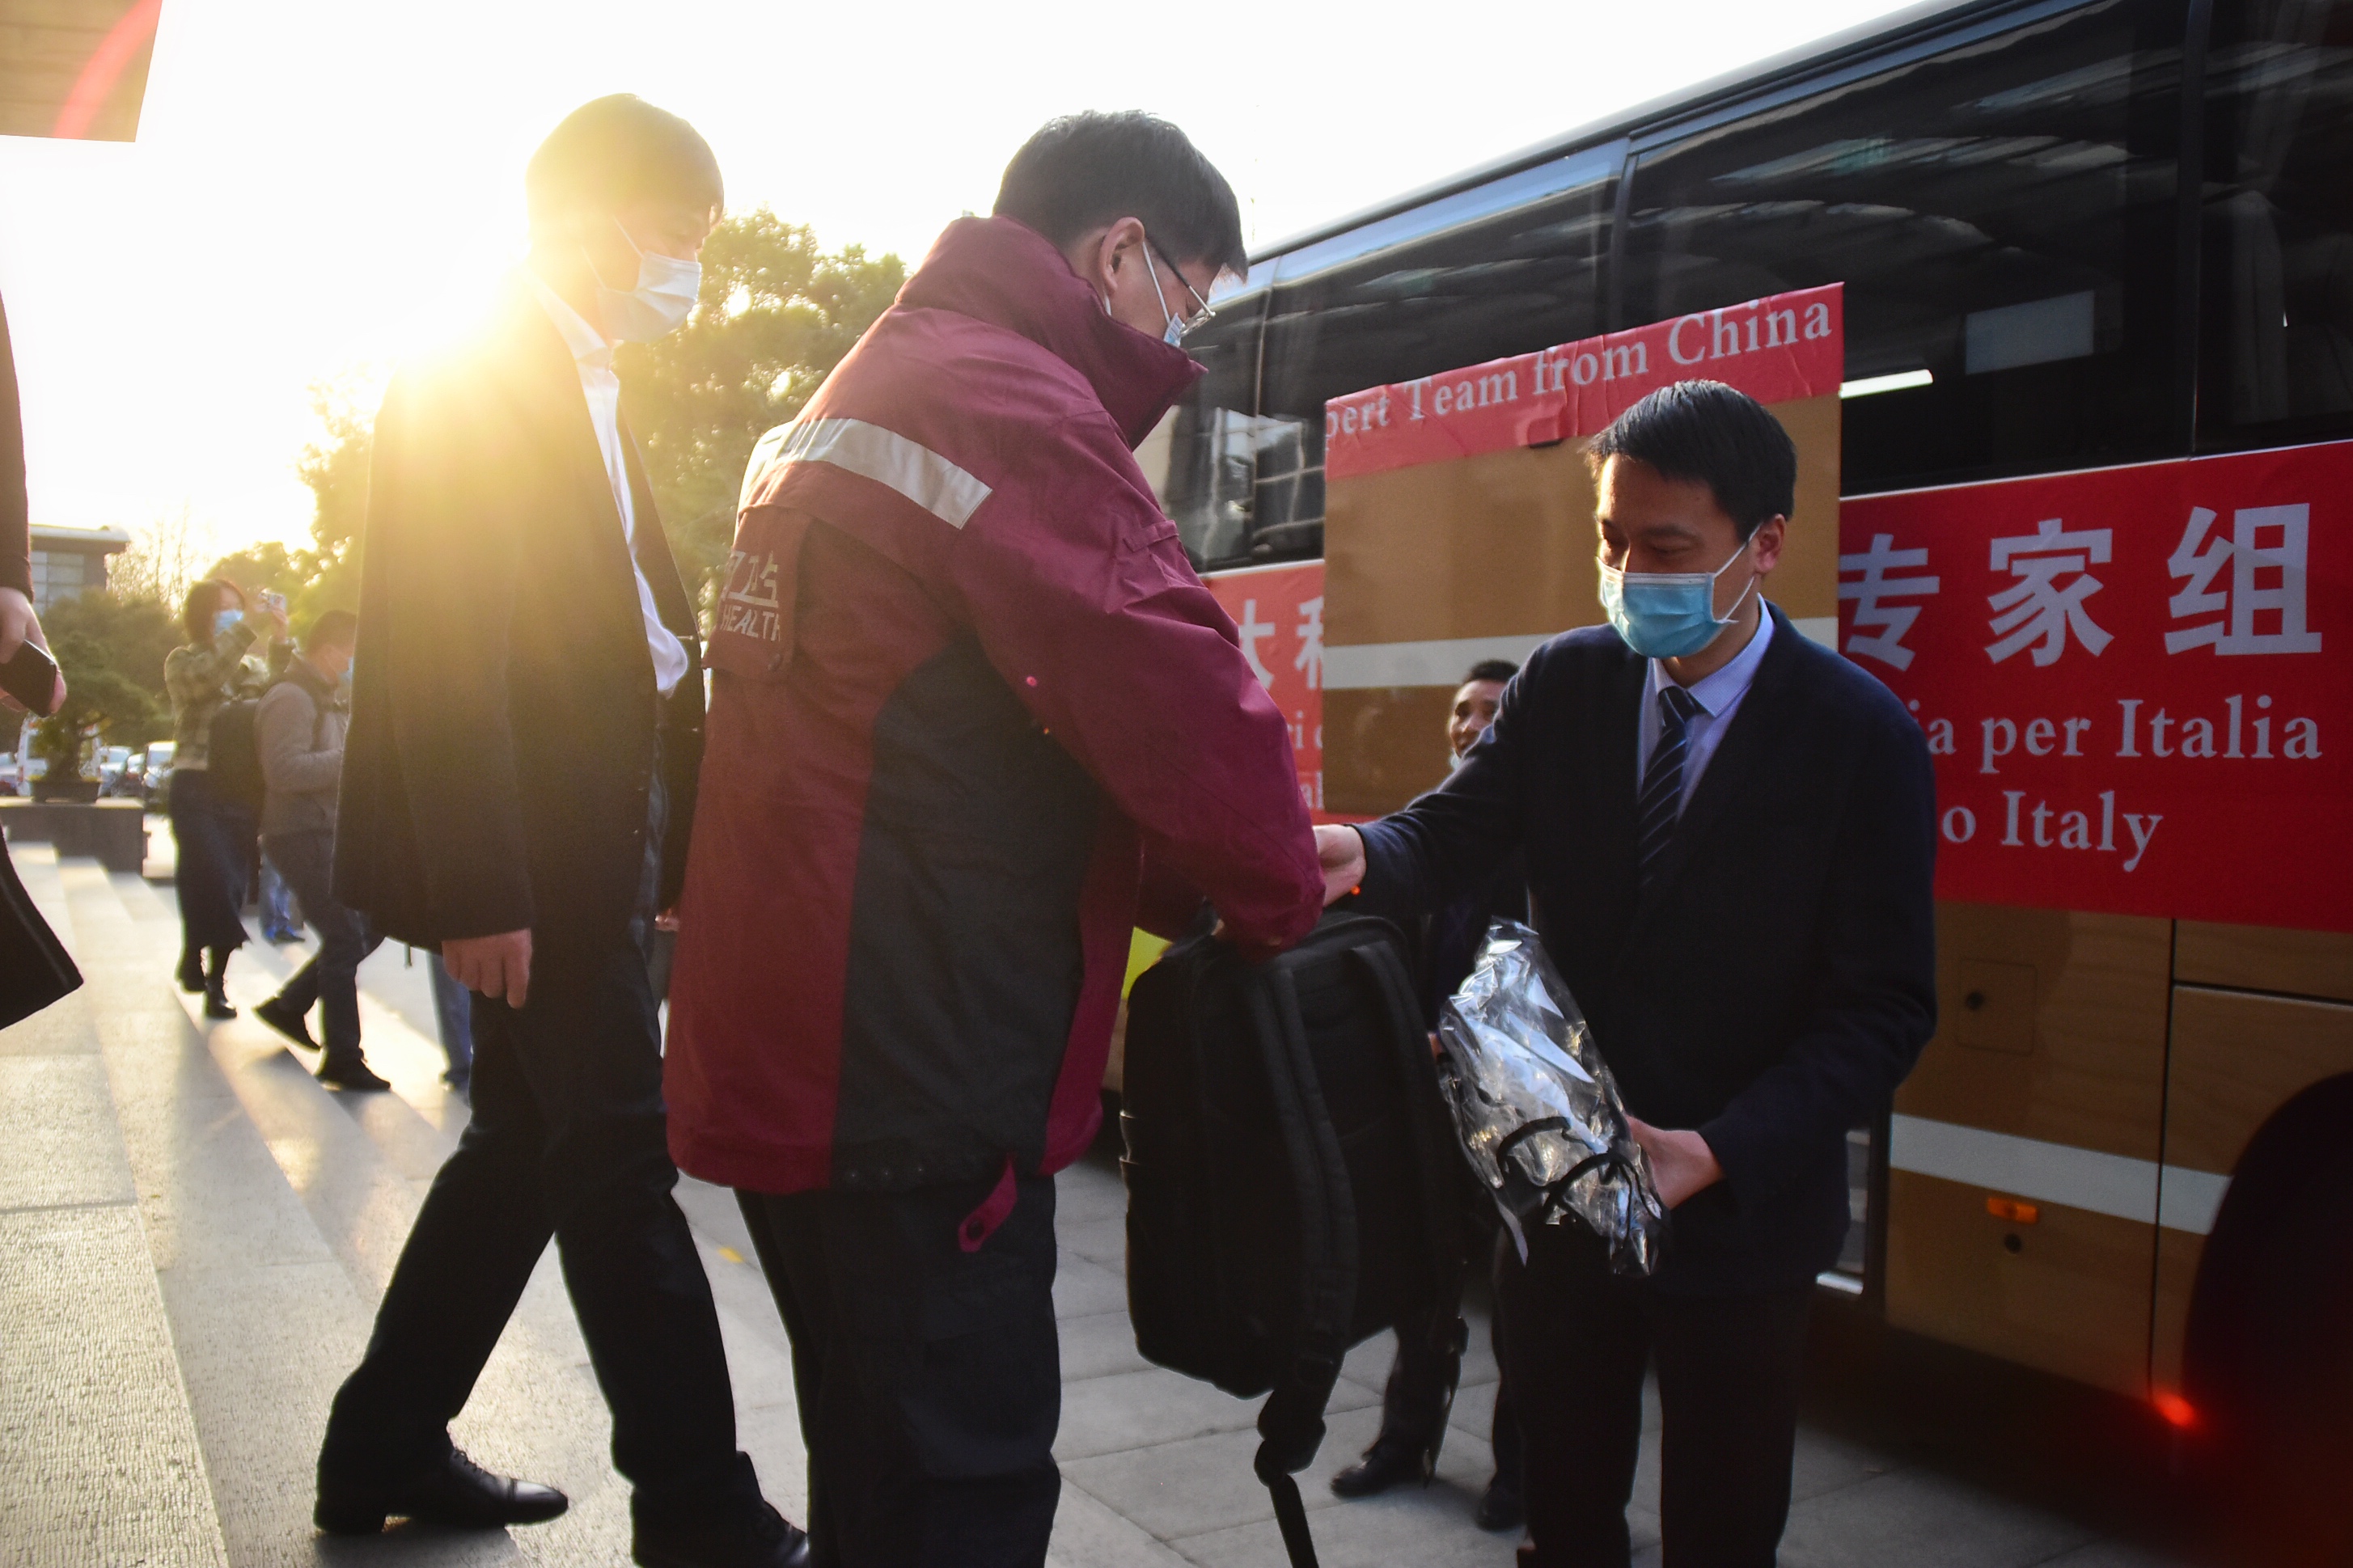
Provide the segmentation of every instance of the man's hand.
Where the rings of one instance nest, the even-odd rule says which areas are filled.
[[[1723,1179],[1724,1173],[1704,1138],[1697,1131],[1660,1130],[1629,1115],[1628,1120],[1632,1135],[1649,1158],[1657,1192],[1663,1205],[1672,1210],[1695,1194]]]
[[[453,939],[444,942],[440,952],[451,976],[472,992],[504,1002],[512,1008],[522,1008],[527,999],[532,954],[532,935],[528,929],[483,937]]]
[[[1358,889],[1366,873],[1366,861],[1362,837],[1354,828],[1346,826],[1318,826],[1314,828],[1316,848],[1325,884],[1324,903],[1326,907]]]
[[[0,663],[6,663],[27,639],[47,650],[48,645],[36,612],[28,598],[19,589],[0,587]],[[55,712],[65,700],[65,682],[61,673],[57,677],[48,711]],[[0,692],[0,705],[14,712],[26,711],[15,699]]]

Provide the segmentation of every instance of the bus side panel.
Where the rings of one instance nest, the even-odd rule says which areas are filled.
[[[1842,424],[1842,401],[1834,394],[1770,405],[1770,410],[1795,440],[1799,460],[1795,501],[1781,561],[1766,584],[1767,597],[1818,640],[1833,647],[1837,645],[1838,583],[1837,557],[1841,549],[1839,496]]]
[[[2178,923],[2174,978],[2180,984],[2286,994],[2353,1003],[2353,934],[2183,921]]]
[[[1580,443],[1511,449],[1328,481],[1325,529],[1327,647],[1451,640],[1473,637],[1551,633],[1599,620],[1595,564],[1594,489]]]
[[[1464,668],[1496,650],[1460,650],[1457,657],[1432,656],[1411,686],[1356,688],[1332,683],[1333,649],[1367,645],[1411,645],[1518,637],[1528,641],[1601,619],[1594,560],[1593,487],[1579,444],[1514,449],[1341,479],[1329,485],[1325,527],[1326,570],[1325,808],[1338,814],[1377,815],[1398,807],[1446,776],[1445,714]]]
[[[2152,1374],[2158,1388],[2180,1388],[2184,1330],[2202,1251],[2224,1184],[2212,1179],[2235,1174],[2251,1141],[2283,1103],[2317,1081],[2353,1072],[2353,1005],[2176,984],[2164,1158],[2168,1193],[2160,1238]],[[2210,975],[2222,952],[2236,952],[2238,975],[2310,978],[2333,967],[2339,979],[2353,966],[2353,936],[2221,927],[2200,932],[2197,952],[2185,941],[2180,970]],[[2264,966],[2259,961],[2267,947],[2288,966]],[[2209,941],[2212,932],[2237,933],[2227,945]]]
[[[2135,1396],[2147,1385],[2171,923],[2147,918],[1944,902],[1938,906],[1939,1030],[1897,1097],[1892,1139],[1884,1290],[1893,1324]]]

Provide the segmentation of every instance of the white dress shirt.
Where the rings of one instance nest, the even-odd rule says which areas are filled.
[[[618,380],[612,364],[612,345],[528,266],[521,270],[575,359],[586,404],[602,454],[631,559],[645,631],[659,691],[666,696],[674,691],[691,662],[681,642],[661,621],[648,581],[636,558],[633,497],[618,427]]]
[[[1760,605],[1760,624],[1746,646],[1722,668],[1686,689],[1699,709],[1686,722],[1680,811],[1688,805],[1694,791],[1750,687],[1775,630],[1771,611]],[[1660,695],[1673,680],[1660,659],[1651,659],[1639,716],[1636,789],[1639,799],[1642,775],[1661,733]]]

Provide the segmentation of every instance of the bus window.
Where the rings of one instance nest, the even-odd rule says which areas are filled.
[[[2345,174],[2353,152],[2353,5],[2319,0],[2253,0],[2217,9],[2206,81],[2203,290],[2199,435],[2201,447],[2231,448],[2345,435],[2353,408],[2353,194]]]
[[[1621,309],[1625,322],[1665,319],[1810,285],[1844,282],[1848,384],[1842,488],[1847,494],[2158,456],[2179,441],[2172,351],[2179,9],[2113,0],[1909,61],[1696,132],[1641,156],[1631,180]]]
[[[1255,413],[1261,333],[1267,294],[1262,290],[1212,298],[1219,314],[1186,339],[1184,348],[1208,370],[1138,451],[1138,458],[1197,567],[1247,555],[1256,513],[1255,489],[1259,431]]]
[[[1317,555],[1322,550],[1324,403],[1334,395],[1571,341],[1599,330],[1599,279],[1623,142],[1581,151],[1291,252],[1275,260],[1260,418],[1253,430],[1257,510],[1248,558],[1266,561]]]

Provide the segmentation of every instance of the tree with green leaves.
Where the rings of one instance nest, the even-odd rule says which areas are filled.
[[[616,354],[625,414],[643,452],[655,498],[694,599],[704,605],[732,542],[738,491],[752,448],[764,432],[796,416],[824,379],[897,295],[907,271],[895,254],[871,258],[856,244],[827,254],[812,232],[763,207],[723,220],[702,250],[702,279],[699,302],[683,328],[653,342],[623,344]]]
[[[311,408],[321,423],[322,439],[308,444],[295,464],[298,477],[313,491],[312,547],[300,552],[303,581],[289,593],[290,610],[298,627],[330,609],[357,610],[372,447],[373,412],[379,382],[370,374],[357,371],[334,382],[314,384],[311,389]]]

